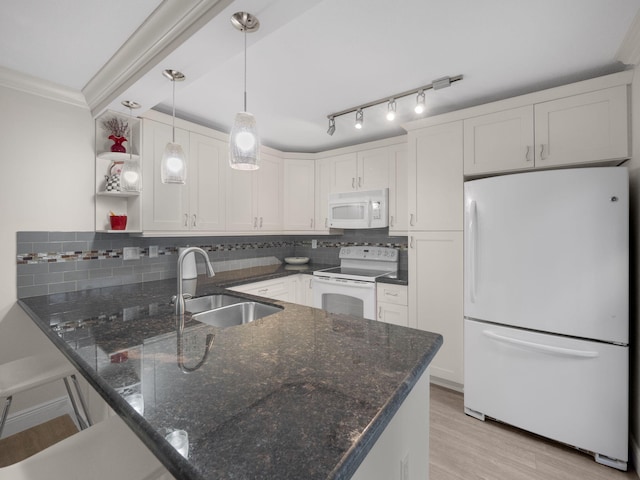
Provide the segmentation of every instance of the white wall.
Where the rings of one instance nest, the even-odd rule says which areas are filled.
[[[0,164],[3,168],[0,196],[0,362],[26,355],[39,350],[55,348],[16,303],[16,232],[33,230],[46,231],[92,231],[94,227],[93,185],[94,179],[94,123],[87,108],[8,88],[0,84]],[[64,389],[42,389],[29,395],[16,396],[11,412],[43,402],[50,394],[62,393]]]

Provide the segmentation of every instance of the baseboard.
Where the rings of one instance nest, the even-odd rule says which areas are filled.
[[[629,469],[634,468],[637,476],[640,478],[640,448],[636,440],[631,433],[629,436],[629,446],[630,452],[629,465]]]
[[[1,437],[4,438],[45,422],[62,415],[69,414],[75,423],[75,415],[66,395],[48,402],[13,413],[9,414]]]
[[[463,393],[463,385],[459,383],[448,380],[432,375],[430,377],[430,383],[452,390]]]

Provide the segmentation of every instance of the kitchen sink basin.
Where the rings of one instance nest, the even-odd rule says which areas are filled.
[[[185,311],[195,314],[231,305],[243,302],[245,302],[245,299],[239,297],[223,294],[214,294],[195,298],[185,299]]]
[[[217,308],[192,315],[192,319],[196,320],[202,323],[221,328],[242,325],[281,311],[283,307],[271,305],[250,301],[242,301],[242,299],[237,299],[242,302]]]

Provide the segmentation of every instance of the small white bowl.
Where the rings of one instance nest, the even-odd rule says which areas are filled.
[[[287,257],[285,258],[284,259],[285,263],[295,265],[300,265],[305,264],[309,262],[309,258],[307,257]]]

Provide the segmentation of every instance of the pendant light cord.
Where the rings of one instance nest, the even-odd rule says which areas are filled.
[[[247,86],[246,88],[247,82],[247,40],[248,18],[248,14],[245,14],[244,19],[244,112],[247,113]]]
[[[173,78],[172,81],[173,88],[172,101],[172,143],[175,143],[175,78]]]

